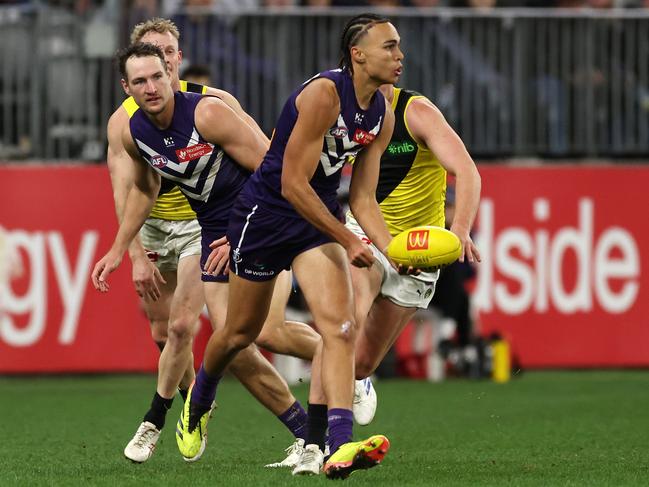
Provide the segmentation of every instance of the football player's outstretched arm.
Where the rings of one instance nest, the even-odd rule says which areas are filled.
[[[424,144],[433,152],[445,169],[456,176],[456,203],[455,214],[451,229],[460,239],[462,246],[462,253],[459,259],[462,263],[466,257],[469,262],[480,261],[480,255],[471,238],[470,233],[479,205],[481,186],[481,179],[474,162],[468,153],[462,141],[445,119],[439,109],[426,99],[420,98],[410,103],[406,112],[406,119],[411,133],[417,142]]]
[[[281,183],[282,187],[282,194],[306,220],[341,244],[346,250],[349,260],[354,266],[365,267],[372,265],[374,258],[370,248],[333,216],[309,183],[319,164],[325,134],[337,120],[340,110],[340,101],[333,82],[323,79],[310,82],[298,96],[296,100],[298,116],[285,150]]]
[[[225,152],[243,167],[252,172],[260,165],[268,148],[268,140],[262,133],[258,133],[239,116],[224,102],[218,98],[206,97],[198,103],[195,113],[195,123],[198,131],[204,139],[211,143],[221,146]]]
[[[160,186],[160,178],[139,155],[131,137],[129,127],[125,126],[123,131],[122,142],[126,151],[129,155],[133,170],[133,184],[127,196],[122,219],[117,235],[110,250],[95,266],[92,273],[92,281],[96,289],[105,292],[109,289],[107,281],[107,276],[119,266],[124,253],[148,216],[155,202]]]
[[[365,233],[378,249],[385,253],[388,245],[392,239],[376,199],[376,191],[380,168],[380,160],[390,141],[394,126],[394,115],[391,109],[386,105],[385,119],[381,130],[377,137],[365,148],[361,151],[353,165],[353,170],[350,187],[349,200],[350,208],[355,218]]]
[[[107,128],[108,147],[107,156],[107,161],[113,192],[114,202],[118,223],[122,222],[128,194],[133,185],[134,175],[134,170],[130,155],[126,151],[122,139],[122,132],[129,122],[128,115],[124,107],[119,107],[113,114],[109,120]],[[132,263],[132,279],[138,295],[156,300],[160,295],[158,283],[165,282],[157,267],[149,261],[138,234],[133,239],[128,248],[129,255]]]

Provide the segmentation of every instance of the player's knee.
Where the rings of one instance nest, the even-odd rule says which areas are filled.
[[[231,352],[235,352],[235,353],[244,349],[251,344],[255,340],[255,336],[242,332],[237,332],[229,335],[226,341],[228,348]]]
[[[328,341],[335,340],[338,342],[342,342],[347,346],[353,346],[356,338],[356,327],[353,319],[347,319],[322,329],[323,340]]]
[[[191,340],[193,335],[193,331],[195,320],[191,318],[180,317],[180,318],[174,320],[169,323],[168,332],[169,337],[175,341],[184,341]]]

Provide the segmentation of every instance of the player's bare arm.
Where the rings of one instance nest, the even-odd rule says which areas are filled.
[[[207,87],[206,94],[216,96],[224,102],[241,118],[261,137],[267,141],[267,149],[270,144],[270,142],[267,137],[257,123],[241,106],[238,100],[233,95],[226,91],[210,87]]]
[[[121,223],[116,237],[110,250],[95,266],[92,273],[92,281],[95,288],[103,292],[107,292],[109,288],[107,281],[107,276],[118,267],[124,254],[132,240],[136,235],[152,209],[158,194],[160,186],[160,178],[140,157],[130,135],[130,128],[125,126],[122,135],[122,142],[126,151],[129,155],[133,169],[133,184],[128,194]]]
[[[252,172],[260,165],[268,148],[268,139],[262,134],[257,133],[222,100],[212,97],[206,97],[197,104],[195,115],[196,129],[209,142],[220,145],[227,154],[243,167]]]
[[[107,156],[107,163],[112,185],[115,208],[118,222],[122,222],[127,196],[133,184],[134,172],[130,156],[126,151],[122,142],[122,133],[124,128],[128,123],[128,116],[124,108],[120,107],[110,117],[107,128],[108,147]],[[156,300],[160,297],[159,282],[164,283],[165,281],[156,266],[149,261],[138,235],[136,235],[129,246],[128,250],[132,265],[132,278],[138,295]]]
[[[324,136],[337,119],[340,109],[340,102],[333,82],[323,79],[314,81],[304,88],[296,100],[298,116],[285,150],[282,175],[282,194],[306,220],[341,244],[346,250],[351,263],[359,267],[370,266],[374,260],[371,250],[340,222],[332,214],[309,184],[319,164]]]
[[[256,130],[240,116],[222,99],[210,97],[205,97],[198,105],[195,113],[196,127],[203,137],[210,142],[221,146],[225,152],[246,169],[253,171],[260,165],[269,145],[269,141],[260,129]],[[208,257],[203,270],[209,273],[218,273],[223,269],[228,270],[229,243],[224,239],[218,239],[211,244],[212,251]],[[236,99],[230,96],[237,105]]]
[[[133,173],[130,161],[130,156],[126,153],[121,139],[124,126],[128,123],[128,115],[124,109],[120,106],[113,114],[108,121],[107,130],[108,145],[107,158],[107,163],[112,184],[114,201],[118,222],[121,222],[125,205],[127,195],[133,183]]]
[[[462,253],[459,260],[463,262],[465,258],[470,262],[481,261],[480,255],[470,236],[470,232],[478,209],[481,187],[481,179],[475,164],[462,141],[445,119],[439,109],[426,99],[416,99],[409,106],[406,112],[406,119],[411,132],[416,141],[425,145],[435,154],[444,168],[456,176],[456,206],[454,219],[451,229],[459,238],[462,244]]]
[[[386,103],[385,119],[381,130],[376,139],[360,152],[353,166],[353,174],[350,187],[349,202],[352,213],[365,233],[378,249],[385,253],[386,249],[392,238],[380,210],[376,197],[376,191],[380,168],[380,160],[390,141],[394,126],[394,114]]]

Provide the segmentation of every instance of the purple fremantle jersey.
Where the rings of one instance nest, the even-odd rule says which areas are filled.
[[[157,128],[147,117],[143,110],[136,111],[130,120],[131,135],[141,155],[163,179],[163,187],[177,186],[185,194],[201,225],[205,229],[227,228],[229,213],[234,200],[249,176],[248,172],[226,154],[221,147],[207,142],[197,131],[194,121],[194,114],[196,106],[203,96],[195,93],[175,92],[174,97],[175,104],[172,121],[169,127],[163,130]]]
[[[242,191],[242,196],[251,201],[258,201],[270,209],[286,216],[301,218],[289,202],[282,196],[281,179],[285,149],[297,119],[298,113],[295,103],[297,97],[306,86],[314,80],[324,78],[331,80],[335,83],[340,102],[340,113],[337,120],[327,133],[324,138],[319,164],[310,182],[312,187],[331,212],[335,214],[338,210],[337,193],[340,182],[342,168],[347,159],[354,156],[375,139],[382,127],[385,113],[385,100],[382,94],[377,91],[372,98],[368,110],[363,110],[358,105],[352,79],[348,70],[336,69],[320,73],[307,81],[291,95],[285,104],[278,120],[270,147],[260,167],[253,175]]]

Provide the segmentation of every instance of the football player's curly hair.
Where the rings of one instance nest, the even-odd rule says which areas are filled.
[[[356,16],[348,21],[342,33],[340,47],[341,58],[339,64],[339,68],[347,69],[353,74],[353,66],[351,58],[351,48],[356,45],[367,33],[375,25],[389,22],[388,18],[380,15],[369,13],[365,13]]]
[[[132,32],[130,38],[130,42],[133,44],[140,41],[147,33],[152,32],[163,34],[168,32],[172,34],[172,36],[179,40],[180,36],[179,30],[173,21],[161,18],[154,18],[138,24],[137,23]]]

